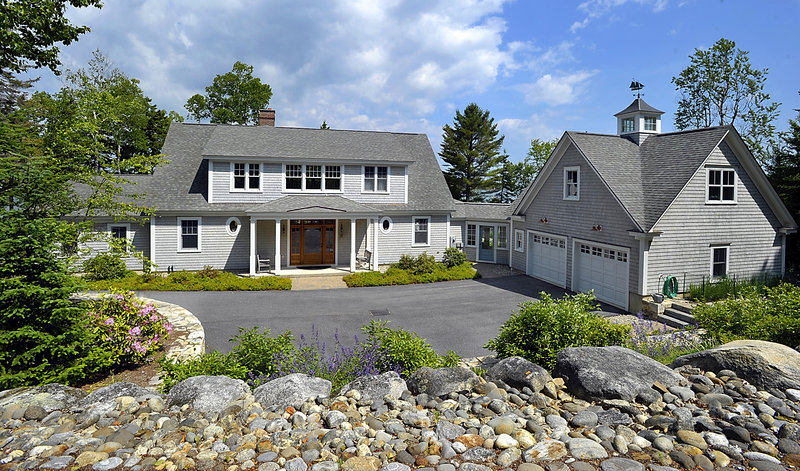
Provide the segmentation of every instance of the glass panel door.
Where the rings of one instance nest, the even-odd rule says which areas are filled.
[[[479,261],[495,262],[494,249],[494,226],[480,226],[480,243],[478,257]]]

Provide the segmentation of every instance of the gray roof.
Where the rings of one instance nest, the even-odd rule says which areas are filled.
[[[139,204],[155,207],[159,211],[188,212],[245,211],[254,207],[253,203],[207,203],[208,156],[265,158],[328,161],[366,161],[408,163],[408,204],[373,204],[369,206],[382,211],[450,211],[454,209],[453,201],[427,136],[423,134],[269,127],[179,123],[171,123],[162,151],[169,163],[157,167],[153,175],[135,175],[128,179],[137,183],[131,191],[148,195]]]
[[[349,213],[370,214],[376,214],[376,209],[370,206],[358,203],[340,196],[290,195],[273,200],[250,208],[247,213],[274,213],[291,212],[304,213],[329,213],[333,215],[338,214],[345,215]]]
[[[620,136],[573,132],[566,133],[590,163],[640,228],[645,231],[649,231],[708,156],[730,130],[730,125],[696,130],[654,135],[638,146],[628,139]]]
[[[454,219],[477,220],[504,220],[510,216],[512,205],[508,203],[464,202],[453,200],[456,206],[456,210],[452,217]]]
[[[643,112],[657,114],[664,114],[664,112],[654,108],[645,102],[641,97],[637,97],[628,107],[614,115],[616,117],[626,114],[637,112]]]

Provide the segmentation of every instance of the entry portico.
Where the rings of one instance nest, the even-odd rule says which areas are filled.
[[[258,257],[271,259],[274,274],[279,275],[283,267],[313,266],[325,265],[349,267],[350,272],[355,272],[357,255],[367,250],[373,254],[370,263],[373,270],[378,270],[378,223],[380,215],[377,209],[339,196],[316,196],[292,195],[259,205],[247,211],[250,221],[250,256],[249,271],[251,275],[256,274]]]

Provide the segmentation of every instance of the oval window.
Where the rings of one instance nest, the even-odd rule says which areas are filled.
[[[232,217],[227,220],[226,227],[227,232],[231,235],[237,235],[240,229],[241,225],[240,221],[237,217]]]
[[[392,227],[392,220],[391,218],[387,216],[388,217],[383,217],[380,221],[380,228],[381,232],[385,233],[389,233],[391,231]]]

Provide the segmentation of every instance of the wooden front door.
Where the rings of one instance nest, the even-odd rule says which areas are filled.
[[[312,265],[331,265],[335,263],[335,249],[336,227],[335,220],[290,220],[290,264],[295,266]]]

